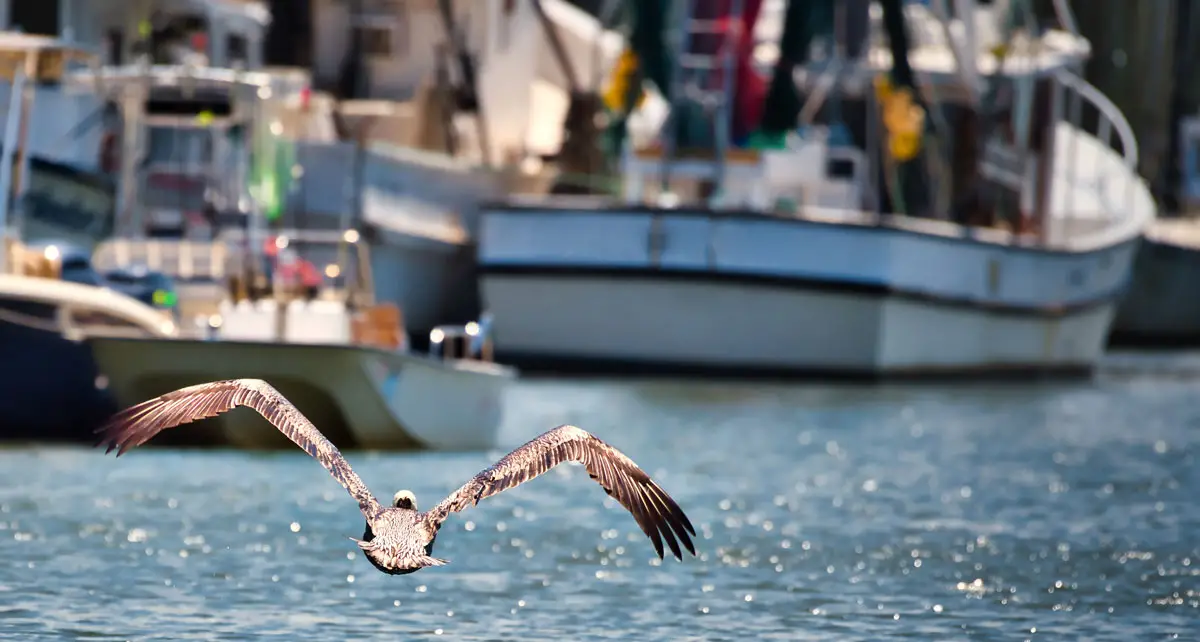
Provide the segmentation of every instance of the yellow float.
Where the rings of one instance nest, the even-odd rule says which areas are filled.
[[[631,83],[637,80],[639,62],[636,54],[631,49],[625,48],[615,64],[610,82],[602,97],[605,104],[609,110],[616,112],[624,111],[626,98]],[[634,104],[634,110],[642,105],[646,97],[644,89],[639,91]]]
[[[925,117],[924,109],[913,103],[909,88],[895,88],[886,75],[880,75],[875,78],[874,86],[877,99],[882,109],[882,121],[888,135],[888,150],[891,157],[899,161],[913,160],[920,151]]]

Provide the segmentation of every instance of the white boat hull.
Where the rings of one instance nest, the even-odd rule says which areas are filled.
[[[1040,315],[915,299],[890,294],[727,282],[690,282],[659,278],[569,277],[491,274],[483,278],[483,289],[495,318],[493,327],[499,357],[522,367],[571,370],[763,373],[865,376],[1038,371],[1072,373],[1089,371],[1101,354],[1113,312],[1113,302],[1103,302],[1065,314]]]
[[[482,298],[493,317],[492,334],[498,359],[526,370],[561,369],[691,372],[752,372],[876,377],[926,374],[1089,371],[1101,358],[1116,303],[1129,282],[1138,229],[1077,249],[1054,249],[966,237],[947,223],[906,219],[834,222],[696,209],[662,210],[616,206],[598,209],[504,205],[486,209],[481,228],[479,263]]]
[[[385,449],[482,450],[495,446],[503,412],[502,395],[514,372],[499,365],[465,361],[439,361],[428,357],[365,347],[223,340],[213,341],[182,339],[132,339],[91,336],[88,340],[110,390],[123,408],[185,386],[221,379],[258,378],[268,381],[293,402],[339,448]],[[239,410],[162,434],[155,442],[229,446],[248,449],[284,448],[289,441],[254,412]]]

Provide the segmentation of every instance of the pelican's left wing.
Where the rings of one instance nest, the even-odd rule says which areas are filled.
[[[572,461],[583,464],[591,478],[596,481],[631,513],[643,531],[651,540],[660,559],[664,556],[663,538],[677,559],[683,559],[677,538],[693,556],[696,550],[689,535],[695,535],[694,528],[678,504],[633,461],[618,450],[576,426],[563,425],[549,431],[518,448],[484,470],[425,514],[426,520],[436,529],[453,512],[458,512],[476,504],[482,499],[515,487],[540,475],[563,462]]]

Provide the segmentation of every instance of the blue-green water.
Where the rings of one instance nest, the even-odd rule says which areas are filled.
[[[300,451],[269,454],[139,449],[118,460],[84,448],[0,451],[0,640],[183,639],[391,640],[433,638],[472,640],[778,640],[989,639],[1152,640],[1200,636],[1200,407],[1196,381],[1135,378],[1066,386],[830,388],[716,384],[521,383],[507,399],[506,446],[514,446],[557,423],[574,422],[625,450],[676,497],[698,528],[700,557],[660,564],[633,521],[576,467],[565,467],[450,519],[436,550],[452,564],[396,578],[375,571],[347,538],[363,532],[356,506],[324,471]],[[501,454],[348,454],[350,461],[380,497],[407,487],[428,507]]]

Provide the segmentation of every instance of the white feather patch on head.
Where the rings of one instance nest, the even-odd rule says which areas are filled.
[[[411,491],[405,490],[399,490],[393,497],[393,506],[401,499],[408,499],[411,504],[415,507],[416,505],[416,500],[415,496]]]

